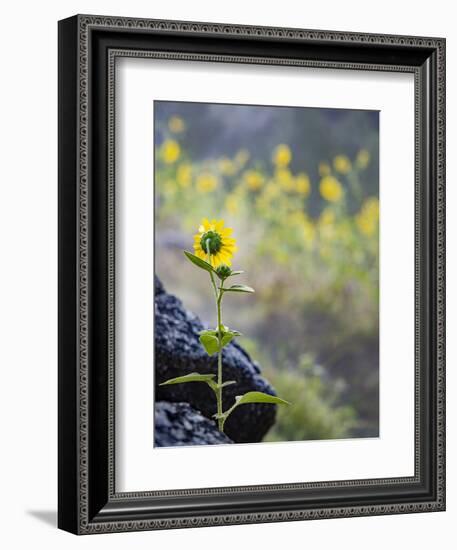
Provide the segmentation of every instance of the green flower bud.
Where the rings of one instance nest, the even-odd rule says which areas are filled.
[[[227,278],[231,275],[232,271],[230,267],[225,264],[222,264],[217,267],[216,272],[218,276],[221,280],[223,280]]]

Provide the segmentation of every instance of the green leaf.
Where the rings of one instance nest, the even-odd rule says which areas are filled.
[[[239,275],[244,273],[245,272],[240,270],[236,270],[231,272],[230,276],[234,276]]]
[[[216,374],[208,374],[190,373],[190,374],[170,379],[160,384],[160,386],[191,382],[204,382],[208,383],[213,382],[213,378],[215,378]]]
[[[234,285],[230,286],[232,287],[221,289],[226,292],[228,291],[232,292],[236,292],[255,293],[254,289],[246,285],[238,284]]]
[[[219,342],[217,337],[210,334],[205,333],[200,335],[199,339],[206,351],[210,356],[217,352],[219,349]]]
[[[202,344],[205,348],[209,355],[211,355],[218,351],[219,347],[219,332],[216,330],[203,330],[199,332],[199,339]],[[230,330],[228,326],[221,325],[221,346],[222,348],[229,344],[233,339],[234,337],[242,335],[241,333],[235,330]]]
[[[222,338],[221,343],[222,347],[224,347],[230,343],[236,336],[241,336],[241,333],[235,330],[232,330],[227,327],[224,327],[224,331],[222,333]]]
[[[202,269],[206,270],[208,272],[216,272],[213,268],[209,263],[193,254],[187,251],[184,251],[185,256],[194,264]]]
[[[236,406],[250,403],[262,403],[281,404],[290,405],[290,403],[276,396],[274,396],[261,392],[256,391],[252,391],[240,396],[236,396]]]
[[[230,415],[239,405],[253,403],[260,403],[279,404],[290,405],[290,403],[278,397],[274,396],[261,392],[256,391],[252,391],[240,396],[236,396],[234,404],[219,417],[223,419],[222,426]]]
[[[235,336],[236,335],[231,332],[225,332],[222,338],[221,343],[222,347],[224,347],[230,343],[231,341]]]

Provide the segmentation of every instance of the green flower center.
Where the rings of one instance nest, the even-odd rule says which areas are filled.
[[[205,253],[208,253],[208,248],[211,255],[217,254],[220,250],[222,246],[222,240],[220,234],[214,231],[210,230],[203,234],[200,241],[200,244]]]

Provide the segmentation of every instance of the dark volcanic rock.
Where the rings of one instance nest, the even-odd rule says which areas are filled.
[[[217,356],[209,357],[201,346],[198,333],[204,328],[199,318],[184,308],[180,300],[165,291],[159,279],[155,277],[155,371],[156,386],[155,391],[156,401],[187,402],[211,419],[216,410],[215,395],[205,383],[189,383],[166,386],[157,385],[169,379],[194,372],[205,373],[217,373]],[[241,346],[234,341],[223,349],[223,365],[224,381],[234,380],[238,383],[224,387],[224,411],[233,404],[235,396],[251,391],[261,391],[275,396],[273,388],[260,374],[259,368]],[[234,442],[259,442],[274,423],[277,406],[269,404],[247,404],[239,407],[232,413],[226,422],[224,430]]]
[[[192,445],[208,445],[233,443],[230,439],[218,430],[216,424],[191,407],[188,403],[172,403],[161,401],[155,404],[155,425],[154,440],[155,446],[160,447]]]

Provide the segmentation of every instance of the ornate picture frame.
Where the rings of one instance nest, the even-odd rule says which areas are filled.
[[[188,22],[78,15],[59,22],[59,483],[58,524],[61,529],[80,534],[189,527],[435,511],[445,510],[445,228],[445,39]],[[415,160],[415,421],[414,476],[265,485],[159,490],[147,486],[143,492],[116,492],[114,471],[115,453],[114,297],[115,289],[114,246],[115,60],[120,57],[241,63],[251,67],[258,64],[370,71],[408,72],[414,74]]]

